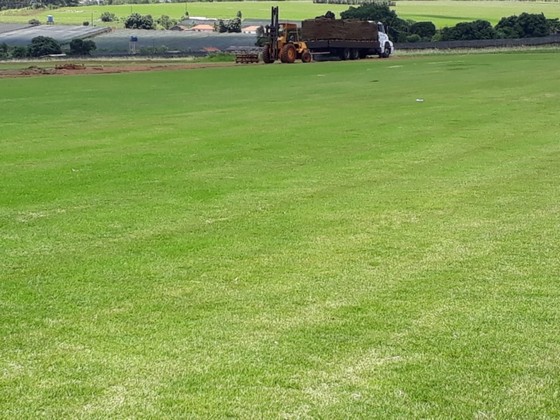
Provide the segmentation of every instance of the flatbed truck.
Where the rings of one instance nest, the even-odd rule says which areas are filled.
[[[381,22],[374,22],[355,20],[347,20],[323,18],[302,21],[301,36],[307,47],[313,55],[320,54],[326,54],[339,57],[343,60],[350,60],[364,58],[369,55],[377,55],[382,58],[388,58],[394,51],[394,46],[387,36],[384,26]]]

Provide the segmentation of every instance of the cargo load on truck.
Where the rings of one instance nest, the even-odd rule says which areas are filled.
[[[302,38],[307,41],[314,40],[355,40],[366,41],[378,39],[378,30],[377,25],[371,22],[355,20],[339,20],[324,18],[319,18],[315,19],[302,21]]]

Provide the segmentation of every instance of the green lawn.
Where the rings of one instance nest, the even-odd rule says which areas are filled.
[[[558,418],[560,379],[560,189],[559,56],[557,51],[413,57],[353,62],[243,66],[197,70],[88,76],[51,76],[0,80],[0,176],[0,418],[398,418]]]
[[[406,1],[397,1],[397,5],[394,9],[397,13],[399,17],[416,21],[431,21],[438,27],[453,26],[460,22],[482,19],[491,22],[494,26],[503,17],[514,15],[518,15],[524,12],[537,14],[542,13],[548,18],[560,18],[560,4],[556,2],[499,1],[457,1],[453,0],[417,1]]]
[[[241,10],[245,18],[269,18],[271,6],[279,4],[274,2],[264,1],[245,2],[213,2],[175,3],[132,5],[115,5],[62,8],[54,10],[22,10],[0,11],[0,22],[14,22],[25,23],[34,18],[46,23],[47,15],[52,14],[56,23],[73,24],[81,25],[83,21],[93,22],[97,25],[103,24],[99,19],[103,12],[111,12],[124,19],[132,13],[151,14],[155,19],[164,14],[178,20],[188,11],[191,16],[203,16],[217,18],[232,18]],[[560,7],[557,2],[474,1],[436,0],[434,1],[398,1],[395,9],[401,18],[419,21],[433,21],[438,27],[452,26],[459,22],[484,19],[496,24],[503,16],[518,15],[523,12],[536,13],[544,13],[547,18],[560,18]],[[279,6],[281,19],[308,19],[323,14],[329,10],[339,13],[348,9],[348,5],[316,4],[306,1],[282,1]],[[119,25],[114,23],[108,25]]]

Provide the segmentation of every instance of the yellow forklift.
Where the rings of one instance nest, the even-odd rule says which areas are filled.
[[[296,24],[290,23],[279,23],[279,14],[278,7],[272,7],[271,16],[271,23],[265,27],[265,34],[267,41],[263,48],[263,61],[266,63],[272,63],[279,59],[283,63],[293,63],[298,59],[305,63],[312,62],[312,56],[305,42],[300,39],[300,32]]]

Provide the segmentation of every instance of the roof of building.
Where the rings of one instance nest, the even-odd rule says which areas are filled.
[[[242,27],[242,32],[248,33],[252,33],[256,32],[260,25],[253,25],[251,26],[247,26],[243,28]]]
[[[198,24],[200,25],[196,25],[189,29],[192,31],[214,31],[214,27],[213,25],[203,24]]]

